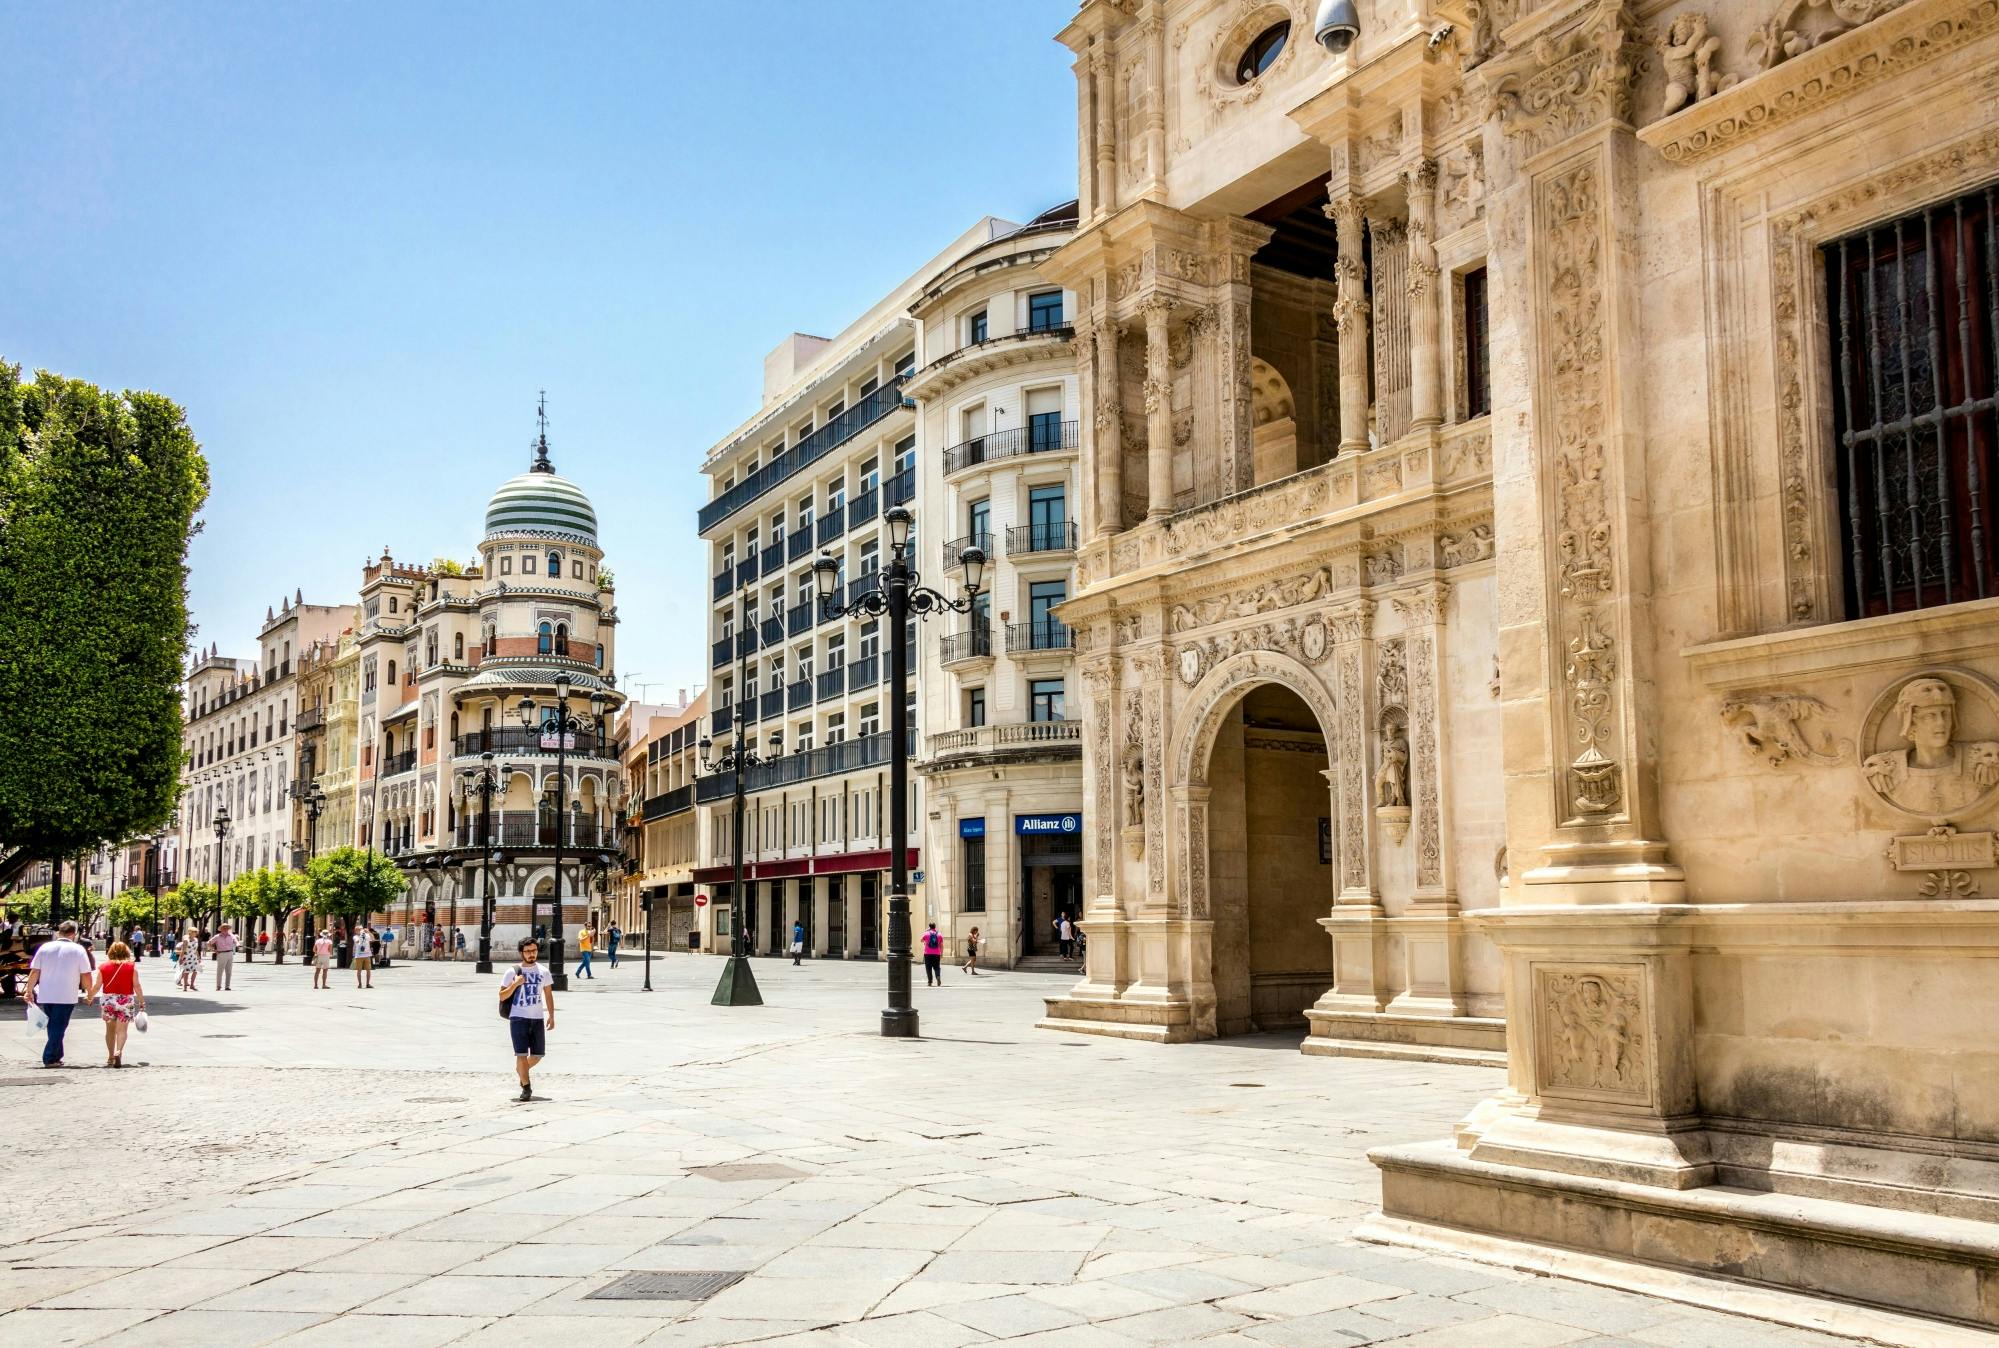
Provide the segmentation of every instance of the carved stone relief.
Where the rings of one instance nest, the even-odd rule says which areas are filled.
[[[1540,1044],[1535,1056],[1541,1093],[1649,1103],[1652,1095],[1649,1076],[1651,1046],[1646,1029],[1644,975],[1640,966],[1535,965],[1533,969]]]
[[[1601,3],[1592,7],[1586,20],[1562,34],[1540,37],[1524,52],[1496,59],[1491,85],[1491,113],[1499,117],[1504,134],[1521,142],[1525,156],[1535,154],[1605,120],[1630,122],[1631,80],[1645,59],[1645,50],[1636,40],[1636,29],[1621,4]]]
[[[1724,701],[1721,714],[1724,726],[1733,732],[1746,751],[1773,768],[1792,760],[1825,766],[1840,763],[1854,748],[1851,740],[1836,740],[1828,729],[1813,737],[1801,723],[1830,716],[1833,710],[1820,699],[1800,693],[1731,696]]]
[[[1733,77],[1726,76],[1717,65],[1722,43],[1720,37],[1711,33],[1707,16],[1699,11],[1686,11],[1677,16],[1658,41],[1665,81],[1661,114],[1668,117],[1696,100],[1709,97],[1734,83]]]
[[[1492,525],[1479,522],[1461,531],[1441,535],[1438,541],[1438,554],[1443,568],[1454,568],[1493,558],[1495,551],[1495,542]]]
[[[1930,669],[1907,676],[1885,687],[1862,724],[1860,773],[1870,794],[1884,806],[1937,825],[1987,811],[1999,795],[1999,691],[1980,676],[1954,669]]]
[[[1305,575],[1271,580],[1227,594],[1212,595],[1187,603],[1174,605],[1170,612],[1170,629],[1177,633],[1210,625],[1228,618],[1252,616],[1311,602],[1331,592],[1332,584],[1329,569],[1322,566]]]

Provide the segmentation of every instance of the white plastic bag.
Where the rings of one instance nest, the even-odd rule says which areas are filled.
[[[141,1033],[146,1033],[149,1025],[148,1015],[144,1010],[136,1011],[132,1018],[132,1024],[134,1029]]]
[[[30,1038],[45,1034],[48,1022],[48,1018],[44,1009],[38,1003],[29,1005],[26,1019],[27,1033]]]

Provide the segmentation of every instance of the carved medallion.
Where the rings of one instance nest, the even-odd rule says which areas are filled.
[[[1860,741],[1862,780],[1876,800],[1901,813],[1936,825],[1987,811],[1999,796],[1999,690],[1981,676],[1963,670],[1940,668],[1912,673],[1885,686],[1864,721]]]
[[[1190,646],[1183,649],[1179,655],[1178,666],[1179,675],[1184,685],[1191,687],[1199,680],[1202,670],[1201,651],[1196,647]]]
[[[1308,661],[1316,662],[1324,658],[1328,645],[1327,634],[1324,625],[1315,619],[1311,621],[1303,628],[1300,641],[1301,652]]]
[[[1639,965],[1584,966],[1537,965],[1534,970],[1539,1039],[1536,1056],[1538,1086],[1544,1094],[1649,1102],[1651,1092],[1648,1071],[1649,1047],[1644,1014],[1644,973]]]

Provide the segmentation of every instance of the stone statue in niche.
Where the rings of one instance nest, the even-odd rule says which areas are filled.
[[[1696,101],[1707,98],[1733,83],[1714,68],[1714,62],[1721,46],[1720,38],[1710,33],[1706,14],[1690,10],[1677,16],[1659,42],[1665,77],[1665,85],[1662,115],[1669,116]]]
[[[1145,848],[1145,758],[1142,744],[1136,733],[1135,720],[1126,743],[1121,763],[1124,825],[1121,831],[1128,853],[1134,861],[1142,860]]]
[[[1960,722],[1959,689],[1942,674],[1924,674],[1906,680],[1895,694],[1891,717],[1879,702],[1868,720],[1868,743],[1877,749],[1860,764],[1865,782],[1880,800],[1907,813],[1939,821],[1983,804],[1999,784],[1999,741],[1956,739]],[[1899,737],[1908,747],[1881,749],[1880,740]],[[1886,734],[1890,718],[1896,727],[1892,737]]]
[[[1409,803],[1407,779],[1409,755],[1408,740],[1398,726],[1391,728],[1382,743],[1375,781],[1377,805],[1381,807],[1407,807]]]

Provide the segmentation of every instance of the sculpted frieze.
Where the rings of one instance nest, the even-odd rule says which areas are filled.
[[[1637,966],[1536,965],[1534,975],[1541,1047],[1535,1055],[1541,1091],[1546,1094],[1649,1101],[1651,1094],[1648,1072],[1650,1049],[1646,1028],[1644,974]]]
[[[1542,34],[1526,51],[1495,58],[1489,78],[1490,112],[1499,118],[1504,134],[1523,143],[1525,154],[1533,155],[1603,121],[1629,122],[1632,82],[1647,56],[1637,40],[1638,29],[1622,3],[1606,0],[1594,6],[1582,23],[1559,35]]]
[[[1332,587],[1330,570],[1322,565],[1305,575],[1274,579],[1227,594],[1217,594],[1173,606],[1170,612],[1170,629],[1177,633],[1211,625],[1229,618],[1241,618],[1308,603],[1329,593]]]
[[[1492,558],[1495,553],[1495,540],[1492,526],[1487,523],[1476,523],[1465,529],[1440,535],[1438,541],[1438,554],[1442,566],[1447,569],[1459,567]]]
[[[1746,752],[1775,768],[1791,761],[1827,766],[1839,764],[1854,747],[1851,741],[1837,741],[1829,730],[1820,728],[1815,736],[1803,724],[1831,717],[1832,709],[1818,697],[1795,693],[1731,696],[1722,704],[1722,724],[1734,734]]]
[[[1980,676],[1953,669],[1933,669],[1910,675],[1885,687],[1863,723],[1860,772],[1868,791],[1881,803],[1897,811],[1938,825],[1988,810],[1999,795],[1999,692]]]

